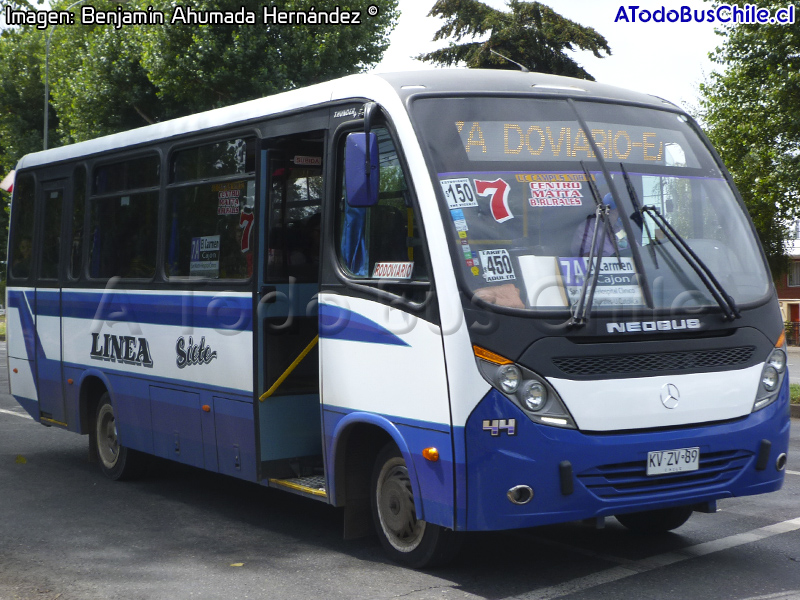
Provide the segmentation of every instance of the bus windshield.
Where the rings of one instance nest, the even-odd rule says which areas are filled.
[[[569,309],[579,302],[590,255],[601,256],[592,309],[646,308],[667,311],[720,306],[706,279],[678,246],[683,239],[736,304],[744,304],[764,299],[769,289],[769,278],[752,228],[712,155],[684,116],[673,112],[603,103],[542,99],[470,97],[418,99],[413,105],[413,115],[450,217],[445,227],[470,294],[494,305],[531,310]]]

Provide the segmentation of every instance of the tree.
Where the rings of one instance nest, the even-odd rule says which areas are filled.
[[[24,154],[41,150],[42,146],[43,109],[44,88],[42,78],[40,57],[44,42],[44,34],[40,31],[22,31],[15,29],[5,29],[0,34],[0,180],[12,170]],[[0,211],[0,258],[4,260],[6,247],[10,194],[2,191],[0,197],[4,210]],[[51,119],[51,126],[57,125],[57,120]]]
[[[518,67],[492,52],[498,53],[534,71],[595,80],[564,51],[579,49],[592,51],[595,56],[602,59],[602,52],[611,55],[611,51],[604,37],[591,27],[585,27],[565,18],[542,3],[508,0],[509,13],[495,9],[477,0],[438,0],[428,15],[444,18],[446,23],[434,35],[434,40],[453,38],[457,41],[488,36],[484,41],[470,41],[456,44],[419,56],[419,59],[447,66],[464,63],[471,68],[517,69]]]
[[[157,99],[158,88],[149,80],[146,70],[140,65],[142,52],[139,30],[146,27],[124,26],[118,29],[109,26],[88,25],[60,26],[51,32],[51,43],[49,64],[51,104],[59,117],[59,133],[65,142],[80,141],[149,124],[160,118],[177,116],[178,110],[173,113]],[[110,10],[115,6],[109,1],[92,2],[98,10]]]
[[[785,249],[787,223],[800,215],[800,23],[793,24],[732,25],[722,28],[719,33],[724,37],[723,43],[710,57],[724,69],[712,74],[707,82],[701,85],[701,116],[711,140],[720,153],[731,173],[749,211],[765,249],[774,277],[781,275],[788,266]],[[767,0],[746,1],[775,11],[785,5]]]
[[[78,25],[56,29],[51,50],[51,98],[60,120],[60,131],[65,140],[77,141],[263,96],[364,70],[379,60],[388,45],[388,34],[397,19],[397,0],[352,0],[340,10],[358,10],[362,16],[362,25],[319,24],[289,25],[262,22],[263,3],[258,0],[200,0],[190,4],[195,15],[208,11],[249,11],[257,18],[254,24],[187,24],[182,21],[171,22],[178,6],[187,7],[172,0],[133,0],[125,5],[126,10],[148,11],[148,6],[164,15],[166,24],[141,26]],[[281,10],[320,12],[335,5],[320,6],[318,0],[293,0],[280,3]],[[101,0],[90,3],[99,10],[114,10],[112,0]],[[368,6],[378,6],[378,15],[369,17]]]

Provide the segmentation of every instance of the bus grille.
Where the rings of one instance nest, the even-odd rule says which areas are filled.
[[[751,359],[755,350],[755,345],[731,348],[690,351],[663,352],[640,354],[629,354],[602,356],[558,357],[552,359],[556,367],[566,374],[572,376],[585,376],[615,374],[652,374],[660,372],[717,368],[730,368],[744,365]]]
[[[646,472],[646,465],[644,461],[600,466],[578,474],[578,478],[586,488],[598,497],[604,499],[628,499],[646,495],[685,491],[717,486],[730,482],[749,463],[752,453],[741,450],[701,454],[699,467],[697,471],[647,477]]]

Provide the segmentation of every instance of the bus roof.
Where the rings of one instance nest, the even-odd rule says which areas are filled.
[[[379,100],[390,92],[404,100],[417,93],[456,94],[478,93],[519,94],[543,94],[577,98],[588,98],[640,103],[662,108],[675,105],[657,97],[585,80],[538,73],[525,73],[521,71],[469,69],[432,69],[394,73],[353,75],[270,96],[93,139],[26,155],[17,163],[17,170],[78,158],[226,126],[348,98],[368,98]]]

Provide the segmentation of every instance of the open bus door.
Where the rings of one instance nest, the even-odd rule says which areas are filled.
[[[323,133],[308,133],[264,141],[261,152],[260,266],[258,270],[256,324],[257,405],[262,478],[269,480],[271,485],[283,485],[295,491],[318,497],[325,498],[320,413],[319,365],[316,343],[318,333],[317,296],[319,290],[320,212],[323,187]]]

